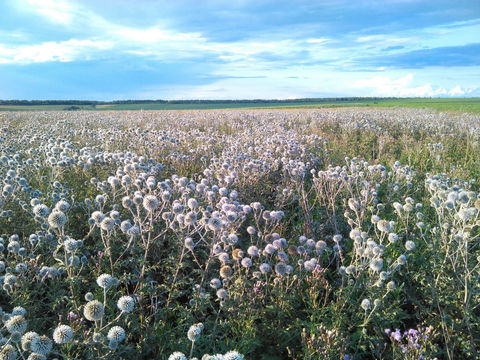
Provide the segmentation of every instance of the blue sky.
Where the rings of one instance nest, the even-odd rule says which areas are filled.
[[[0,5],[0,99],[230,99],[359,96],[480,96],[480,0],[347,0],[214,0],[76,0],[1,0]]]

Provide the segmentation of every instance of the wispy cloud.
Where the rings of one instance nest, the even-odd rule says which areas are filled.
[[[5,63],[19,63],[23,64],[27,63],[46,62],[54,61],[65,62],[69,62],[77,60],[89,60],[91,51],[106,50],[112,48],[112,43],[105,41],[81,40],[71,39],[71,40],[59,42],[46,42],[36,45],[26,46],[22,46],[14,48],[8,48],[0,45],[0,62]]]
[[[75,11],[75,7],[70,4],[69,2],[61,0],[27,0],[26,4],[29,9],[43,16],[54,23],[67,24],[71,23],[74,16]]]
[[[303,1],[293,8],[290,1],[246,0],[225,3],[218,0],[168,2],[116,0],[113,8],[110,0],[7,0],[0,4],[0,77],[12,79],[19,69],[44,63],[50,77],[58,76],[54,70],[64,64],[71,64],[72,82],[84,80],[87,66],[92,72],[106,71],[105,61],[115,64],[117,77],[126,82],[125,90],[131,88],[131,93],[181,97],[182,91],[192,97],[198,91],[198,97],[276,97],[340,95],[421,96],[466,96],[475,93],[474,87],[480,75],[480,45],[476,36],[480,31],[480,7],[466,0],[459,0],[454,6],[446,0],[420,2],[407,0],[388,1],[381,8],[375,1],[323,0],[317,2]],[[48,84],[46,73],[37,73],[38,83]],[[171,76],[174,70],[179,76]]]

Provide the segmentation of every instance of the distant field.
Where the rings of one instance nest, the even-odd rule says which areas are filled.
[[[215,103],[156,103],[122,104],[104,104],[95,106],[89,105],[78,105],[73,107],[69,105],[0,105],[0,111],[51,111],[74,110],[97,110],[101,111],[124,110],[185,110],[208,109],[251,108],[319,108],[342,107],[395,107],[428,108],[443,111],[465,112],[474,113],[480,113],[480,98],[455,98],[451,99],[439,98],[432,99],[428,98],[406,98],[402,99],[380,99],[376,100],[368,99],[362,100],[332,101],[327,100],[316,102],[302,102],[296,101],[275,103],[269,102],[255,102],[247,103],[243,102]]]

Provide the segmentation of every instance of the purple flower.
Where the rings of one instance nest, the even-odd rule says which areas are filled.
[[[69,312],[68,317],[69,320],[75,320],[79,317],[78,316],[77,314],[73,312]]]
[[[387,328],[387,329],[384,330],[387,335],[390,335],[391,331],[391,330]]]
[[[391,332],[391,337],[395,340],[400,342],[402,338],[402,337],[401,333],[399,329],[396,329],[396,331],[392,333]]]

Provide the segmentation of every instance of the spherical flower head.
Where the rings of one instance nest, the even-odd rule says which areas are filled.
[[[390,292],[391,291],[396,289],[396,285],[394,281],[391,281],[387,283],[387,288]]]
[[[25,317],[27,313],[26,309],[20,306],[16,306],[18,307],[14,307],[11,313],[12,316],[17,315],[21,315]]]
[[[198,203],[196,199],[192,198],[190,198],[187,202],[188,207],[193,210],[194,208],[195,210],[198,206]]]
[[[44,335],[36,337],[31,341],[31,348],[32,352],[39,354],[45,355],[49,353],[52,349],[53,344],[52,340],[48,337]]]
[[[184,244],[186,248],[192,251],[193,251],[195,244],[192,238],[190,237],[188,237],[184,240]]]
[[[218,289],[216,293],[217,297],[221,300],[227,299],[228,298],[228,294],[226,290],[222,288],[220,289]]]
[[[60,228],[65,225],[67,220],[66,216],[62,211],[54,210],[48,217],[48,224],[53,228]]]
[[[125,331],[122,327],[118,326],[113,326],[109,331],[107,335],[107,339],[111,341],[114,341],[118,343],[122,342],[125,338],[126,336]]]
[[[194,342],[198,340],[200,337],[201,333],[203,329],[203,325],[202,323],[200,327],[198,324],[193,324],[189,329],[187,333],[187,337],[190,341]]]
[[[31,332],[33,331],[25,333],[22,337],[21,342],[22,349],[25,351],[29,351],[32,349],[30,348],[31,342],[34,338],[40,336],[35,332]]]
[[[233,272],[232,268],[230,266],[226,265],[225,265],[221,267],[220,272],[220,276],[223,278],[228,278],[232,276]]]
[[[258,255],[259,251],[257,247],[253,245],[251,246],[247,249],[247,253],[251,256],[254,257]]]
[[[92,300],[87,303],[84,308],[84,315],[87,320],[94,321],[100,320],[103,317],[104,313],[104,308],[103,304],[96,300]]]
[[[127,209],[132,207],[133,206],[133,202],[131,198],[128,196],[124,196],[122,199],[122,206]]]
[[[259,271],[260,269],[261,273],[266,274],[269,272],[270,272],[271,268],[269,264],[265,263],[262,263],[259,268]]]
[[[159,201],[156,196],[152,195],[146,195],[143,199],[143,206],[146,211],[151,212],[155,211],[158,207],[159,205]]]
[[[371,304],[369,299],[363,299],[360,306],[366,311],[371,307]]]
[[[243,355],[242,355],[236,351],[230,351],[223,355],[223,360],[242,360],[244,359]]]
[[[42,354],[32,353],[28,356],[27,360],[46,360],[47,358],[46,356]]]
[[[392,229],[390,222],[389,222],[386,220],[379,220],[377,223],[377,227],[379,231],[384,232],[390,232]]]
[[[214,289],[219,289],[221,286],[222,285],[221,281],[217,278],[213,278],[210,282],[210,287]]]
[[[102,341],[103,337],[101,333],[94,333],[92,337],[92,340],[96,343],[100,343]]]
[[[169,356],[168,360],[187,360],[187,358],[183,353],[179,352],[174,352]]]
[[[27,327],[27,322],[24,317],[25,316],[19,315],[15,315],[10,318],[5,324],[5,326],[10,333],[17,332],[21,333],[25,332],[25,331]]]
[[[70,342],[73,337],[73,331],[71,327],[67,325],[60,325],[55,328],[55,329],[53,333],[53,339],[55,343],[60,344],[64,344]]]
[[[39,217],[43,217],[47,216],[50,212],[49,208],[45,205],[43,204],[39,204],[34,206],[33,211],[34,215]]]
[[[286,264],[283,262],[278,262],[275,266],[275,273],[280,276],[284,276],[286,274],[287,270]]]
[[[95,211],[91,214],[91,218],[94,219],[96,224],[100,224],[105,217],[105,215],[100,211]]]
[[[252,266],[252,262],[251,258],[246,257],[241,260],[241,265],[245,268],[250,268]]]
[[[0,359],[3,360],[13,360],[17,359],[18,354],[16,349],[10,344],[7,344],[3,346],[0,352]]]
[[[415,247],[415,243],[413,241],[409,240],[405,242],[405,247],[407,251],[410,251],[414,249]]]
[[[104,289],[109,289],[109,288],[117,285],[118,284],[118,280],[110,275],[108,274],[101,274],[97,279],[97,285]]]
[[[56,209],[63,212],[68,211],[70,207],[70,205],[67,201],[63,200],[60,200],[60,201],[56,203],[55,208]]]
[[[101,221],[100,226],[100,228],[105,231],[110,231],[114,228],[115,224],[115,222],[112,218],[108,217],[106,217]]]
[[[114,351],[118,348],[118,344],[119,344],[117,341],[113,340],[109,340],[108,348],[113,351]]]
[[[17,343],[21,341],[22,335],[20,332],[14,332],[10,334],[10,338],[12,342]]]
[[[253,235],[256,233],[256,229],[252,226],[248,226],[250,227],[247,227],[247,232],[248,234]]]
[[[388,236],[388,239],[390,243],[395,243],[398,239],[398,235],[394,233],[390,233]]]
[[[87,292],[85,295],[85,300],[88,301],[92,301],[94,299],[94,295],[90,292]]]
[[[129,313],[133,310],[134,306],[134,299],[130,296],[122,296],[117,302],[117,306],[119,310],[125,313]]]
[[[383,266],[383,260],[381,259],[372,259],[370,263],[370,269],[375,272],[378,272],[382,270]]]
[[[216,217],[213,217],[208,220],[208,228],[212,231],[218,231],[221,229],[222,225],[222,221],[220,218]]]

